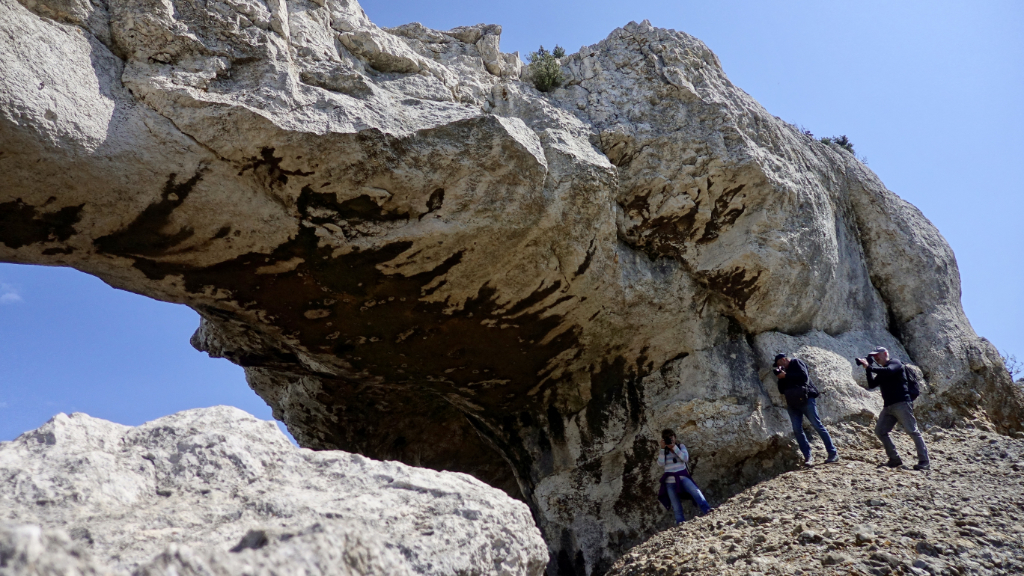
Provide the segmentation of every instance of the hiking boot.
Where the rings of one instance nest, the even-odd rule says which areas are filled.
[[[825,461],[825,463],[833,463],[838,462],[840,458],[839,457],[838,453],[834,453],[834,454],[828,456],[828,457]]]
[[[812,467],[813,465],[813,458],[808,456],[804,462],[804,466],[807,467]]]
[[[924,463],[919,463],[914,465],[912,469],[922,471],[925,470],[930,470],[930,463],[926,462],[922,462]]]
[[[900,458],[892,458],[877,467],[882,468],[880,467],[898,468],[904,464]]]

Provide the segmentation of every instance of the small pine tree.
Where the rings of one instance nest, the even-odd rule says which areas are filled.
[[[846,150],[855,155],[854,147],[852,143],[845,134],[840,136],[823,137],[819,140],[823,143],[828,144],[834,144]]]
[[[562,85],[565,80],[558,59],[565,55],[565,50],[557,44],[553,51],[549,52],[542,46],[535,52],[531,52],[529,56],[529,70],[535,86],[540,92],[548,92]]]

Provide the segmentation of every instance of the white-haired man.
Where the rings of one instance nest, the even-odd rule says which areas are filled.
[[[916,470],[929,470],[930,461],[926,446],[913,412],[913,405],[907,382],[904,366],[899,360],[890,358],[887,348],[879,346],[866,358],[858,358],[856,362],[865,368],[868,382],[868,388],[880,387],[884,406],[878,417],[874,432],[883,443],[888,459],[883,465],[893,468],[902,466],[902,461],[889,434],[898,421],[913,440],[916,448],[918,463],[912,467]]]

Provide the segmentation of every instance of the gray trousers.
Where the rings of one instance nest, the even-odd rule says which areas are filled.
[[[883,408],[879,415],[875,428],[875,433],[883,443],[887,456],[891,459],[899,459],[900,457],[889,435],[897,421],[913,439],[916,449],[919,463],[925,464],[930,462],[926,446],[922,435],[918,428],[916,419],[913,413],[913,405],[909,402],[900,402]]]

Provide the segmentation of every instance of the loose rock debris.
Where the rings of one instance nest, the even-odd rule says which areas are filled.
[[[869,448],[870,438],[843,452],[841,462],[793,471],[757,485],[732,498],[710,514],[661,533],[621,557],[608,576],[699,574],[746,575],[769,574],[824,574],[1007,575],[1024,573],[1024,440],[978,430],[933,428],[925,437],[931,451],[932,470],[920,473],[905,466],[896,470],[878,466],[885,458],[882,450]],[[904,436],[895,440],[904,456],[913,455],[912,443]]]

